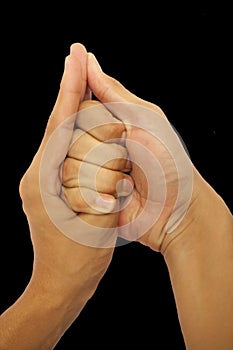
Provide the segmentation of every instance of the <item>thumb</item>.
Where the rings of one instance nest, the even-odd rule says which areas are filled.
[[[69,124],[70,117],[77,113],[81,100],[84,98],[87,90],[87,76],[86,72],[87,54],[85,47],[82,44],[76,43],[71,45],[70,50],[70,54],[66,57],[65,61],[64,70],[60,84],[60,87],[56,101],[53,108],[52,112],[48,121],[47,126],[43,140],[43,142],[46,142],[54,131],[59,126],[63,123]],[[73,125],[70,125],[71,129],[73,129]]]
[[[71,140],[77,112],[81,101],[85,98],[87,90],[87,76],[86,72],[87,56],[87,52],[85,48],[82,44],[76,43],[71,45],[70,50],[70,54],[66,57],[63,74],[61,79],[59,92],[51,114],[49,118],[45,132],[40,146],[36,158],[40,159],[46,152],[50,157],[47,167],[48,171],[58,169],[63,161],[67,153]],[[46,148],[50,150],[45,152]]]
[[[124,87],[120,82],[104,73],[101,68],[94,54],[89,52],[87,55],[87,68],[88,84],[91,90],[94,94],[102,103],[115,102],[135,102],[140,99]]]
[[[156,113],[165,119],[167,119],[163,111],[155,104],[148,101],[144,100],[128,90],[117,80],[103,72],[96,58],[93,53],[87,53],[87,75],[88,85],[91,90],[100,102],[107,104],[106,108],[107,108],[117,117],[124,122],[135,122],[135,119],[138,119],[138,113],[135,113],[135,107],[140,106]],[[132,104],[134,104],[133,111],[132,110]]]

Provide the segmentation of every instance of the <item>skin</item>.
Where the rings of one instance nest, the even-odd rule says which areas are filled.
[[[55,130],[72,115],[85,106],[85,99],[90,99],[90,93],[87,87],[86,65],[87,61],[87,53],[85,47],[80,44],[73,44],[71,48],[70,55],[66,58],[65,67],[57,99],[49,119],[40,147],[20,183],[20,194],[24,211],[28,221],[34,253],[34,259],[32,275],[29,283],[21,297],[8,309],[0,316],[0,350],[53,349],[66,330],[76,318],[95,291],[111,260],[114,248],[110,247],[106,248],[84,245],[67,237],[56,226],[48,215],[42,201],[40,181],[48,182],[48,193],[52,193],[55,205],[60,206],[67,213],[68,218],[83,215],[83,220],[88,223],[95,223],[97,233],[99,227],[115,227],[118,220],[118,212],[111,213],[118,200],[114,189],[118,181],[130,177],[121,171],[124,166],[125,162],[117,159],[114,163],[114,170],[105,168],[105,175],[108,179],[108,183],[103,186],[101,176],[97,180],[97,187],[103,190],[107,193],[98,193],[90,187],[93,203],[99,194],[103,200],[98,203],[98,212],[85,212],[86,204],[80,200],[78,204],[79,214],[74,213],[71,208],[67,209],[67,204],[54,189],[61,169],[61,164],[66,164],[72,155],[74,149],[68,147],[72,141],[74,123],[68,123],[67,127],[61,130],[61,134],[58,138],[56,147],[48,164],[48,175],[40,172],[41,162],[46,146]],[[78,141],[82,150],[80,160],[92,147],[93,141],[85,137]],[[112,126],[110,137],[117,137],[122,134],[122,125],[119,123]],[[120,158],[127,153],[124,147],[117,146],[117,154]],[[80,229],[77,222],[76,230]],[[67,192],[72,195],[67,187]],[[74,160],[75,165],[78,160]]]
[[[176,161],[152,131],[154,126],[150,118],[144,121],[144,127],[140,127],[140,114],[132,113],[131,104],[141,106],[156,113],[156,118],[161,116],[170,133],[171,128],[168,120],[159,107],[141,99],[130,92],[117,81],[102,72],[94,56],[87,53],[83,45],[75,44],[72,48],[71,54],[62,79],[61,88],[40,147],[30,167],[21,182],[20,193],[28,220],[35,254],[32,278],[21,298],[0,317],[0,349],[52,349],[69,326],[78,315],[96,289],[112,258],[113,247],[105,248],[85,246],[69,239],[57,229],[46,212],[41,199],[39,179],[41,158],[46,145],[53,131],[69,116],[78,111],[84,100],[90,100],[92,91],[102,104],[119,102],[123,104],[120,109],[114,103],[109,110],[122,123],[126,139],[123,143],[126,147],[131,163],[123,160],[125,156],[122,148],[122,159],[105,164],[106,168],[100,167],[101,175],[108,170],[108,174],[112,174],[113,169],[125,173],[110,177],[113,181],[108,189],[101,182],[102,176],[96,177],[96,187],[90,182],[80,184],[92,192],[94,188],[102,194],[101,190],[117,205],[116,184],[123,177],[134,186],[130,193],[128,185],[119,192],[127,195],[128,204],[119,212],[112,213],[112,202],[108,214],[103,216],[103,211],[95,209],[95,200],[91,206],[79,199],[75,200],[81,185],[76,181],[80,160],[85,162],[90,147],[96,148],[96,140],[90,139],[90,135],[101,142],[109,137],[105,127],[97,127],[91,135],[90,125],[85,124],[85,118],[79,120],[79,125],[90,134],[83,137],[83,146],[79,154],[74,142],[73,147],[69,148],[72,137],[72,131],[66,150],[59,156],[54,168],[57,176],[61,169],[58,165],[63,161],[62,176],[64,193],[67,201],[74,210],[77,217],[81,216],[87,222],[97,222],[100,227],[119,226],[119,233],[128,223],[130,228],[125,234],[138,233],[144,220],[134,221],[142,212],[149,218],[160,209],[157,219],[151,227],[136,239],[156,252],[161,252],[167,264],[176,301],[178,313],[187,349],[231,349],[233,342],[232,334],[233,284],[232,272],[233,264],[233,242],[232,238],[233,226],[232,215],[224,202],[206,182],[193,165],[193,191],[184,216],[177,227],[173,223],[169,234],[166,227],[175,209],[179,179],[175,170]],[[154,192],[148,191],[147,178],[138,165],[141,161],[142,153],[134,151],[134,144],[141,145],[144,150],[149,149],[151,155],[159,161],[163,170],[167,193],[164,201]],[[151,176],[157,176],[156,168],[152,164]],[[87,109],[91,113],[90,102],[85,101]],[[102,158],[98,159],[94,166],[102,164]],[[116,135],[121,134],[117,127]],[[129,170],[132,181],[127,175]],[[62,199],[57,195],[57,201]],[[19,335],[21,340],[18,345]]]
[[[132,114],[132,104],[153,112],[159,124],[159,117],[163,119],[165,127],[170,128],[169,122],[159,107],[134,95],[119,82],[102,71],[94,55],[89,52],[88,57],[88,85],[100,102],[108,106],[110,111],[122,121],[126,128],[126,144],[132,164],[132,170],[130,174],[135,184],[130,203],[120,212],[119,225],[132,222],[144,208],[147,197],[146,190],[147,186],[146,177],[138,168],[137,163],[140,159],[140,152],[135,152],[134,147],[130,147],[130,141],[134,141],[148,148],[161,165],[164,171],[167,192],[165,202],[158,203],[163,205],[162,210],[155,224],[137,239],[143,244],[155,251],[162,253],[168,268],[176,302],[178,314],[187,349],[207,350],[230,350],[233,346],[233,223],[232,214],[224,201],[206,181],[192,163],[193,179],[192,177],[193,187],[189,204],[183,217],[178,226],[172,226],[168,234],[166,226],[173,212],[175,200],[178,194],[176,190],[179,179],[173,165],[178,159],[171,157],[164,144],[158,142],[158,138],[154,136],[152,131],[156,126],[150,118],[146,120],[146,114],[142,118],[142,114],[137,114],[137,108]],[[152,197],[146,210],[152,214],[157,210],[158,202],[154,202]],[[152,167],[151,171],[156,179],[156,172]],[[132,228],[139,230],[136,223]]]
[[[124,125],[115,118],[112,115],[103,105],[96,101],[87,100],[80,104],[79,112],[77,117],[78,123],[84,118],[86,118],[86,111],[90,108],[97,108],[97,112],[94,117],[101,121],[105,113],[105,123],[102,128],[97,127],[91,128],[87,133],[78,127],[74,132],[72,142],[63,165],[62,176],[63,191],[68,202],[73,211],[77,212],[83,220],[87,219],[87,223],[90,217],[82,214],[92,214],[99,215],[103,214],[105,208],[103,206],[105,200],[107,203],[112,202],[112,210],[116,209],[117,203],[117,199],[130,193],[133,186],[132,178],[127,174],[131,169],[131,165],[128,159],[128,154],[127,149],[123,146],[124,140],[122,136],[125,130]],[[96,201],[96,191],[104,200],[99,209]],[[91,175],[96,171],[96,178],[94,182]],[[109,213],[109,206],[106,206],[106,212]],[[82,173],[79,179],[76,175]],[[84,201],[86,196],[89,201]]]

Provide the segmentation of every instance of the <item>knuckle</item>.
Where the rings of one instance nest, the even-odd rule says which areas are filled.
[[[101,102],[94,100],[85,100],[81,102],[79,106],[79,111],[92,107],[102,105]]]
[[[20,197],[23,202],[24,207],[25,206],[29,205],[29,207],[31,203],[36,203],[34,202],[38,199],[40,199],[40,191],[38,187],[39,186],[35,186],[35,178],[33,174],[30,170],[27,170],[26,172],[21,179],[19,185],[19,191]]]
[[[108,137],[108,139],[117,139],[121,138],[122,135],[125,130],[125,128],[124,124],[116,119],[117,120],[113,123],[108,124],[106,127],[106,133]]]
[[[78,167],[79,163],[77,160],[69,158],[66,158],[63,163],[62,170],[62,175],[61,173],[62,181],[63,185],[66,186],[72,185],[73,182],[76,177],[75,174],[78,174]]]
[[[63,189],[65,197],[69,205],[73,211],[77,213],[81,211],[82,211],[83,207],[82,199],[80,195],[79,190],[78,188],[65,188]]]

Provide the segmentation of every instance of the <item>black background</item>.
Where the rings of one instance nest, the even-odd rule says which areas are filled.
[[[15,301],[23,291],[31,275],[33,255],[28,226],[21,205],[18,189],[20,179],[30,163],[40,143],[47,120],[56,98],[63,69],[64,58],[69,52],[70,44],[80,42],[95,54],[105,72],[117,79],[127,88],[142,98],[159,105],[180,134],[196,167],[232,210],[232,134],[231,130],[232,108],[232,73],[231,69],[232,21],[230,10],[224,4],[186,3],[164,3],[159,5],[156,1],[153,5],[143,4],[110,3],[106,5],[63,3],[43,8],[35,4],[15,7],[1,12],[6,24],[2,28],[2,141],[2,210],[0,306],[2,312]],[[110,266],[99,287],[78,318],[62,338],[56,349],[96,348],[109,349],[114,346],[165,349],[172,348],[181,350],[185,348],[179,324],[167,268],[162,256],[136,243],[131,243],[117,248]]]

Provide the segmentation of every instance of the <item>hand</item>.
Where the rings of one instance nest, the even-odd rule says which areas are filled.
[[[119,219],[119,235],[129,240],[137,240],[157,251],[161,251],[178,232],[175,228],[180,227],[180,223],[184,223],[184,218],[189,222],[189,218],[186,214],[196,195],[196,187],[193,189],[193,180],[197,173],[179,137],[161,109],[156,105],[141,99],[130,92],[117,81],[102,72],[93,54],[89,53],[88,58],[88,84],[91,90],[101,103],[126,125],[126,145],[132,165],[131,175],[135,184],[134,191],[126,200]]]
[[[118,212],[112,210],[117,206],[118,196],[125,195],[124,179],[131,178],[117,169],[126,170],[127,161],[119,159],[113,160],[114,156],[127,157],[126,149],[118,144],[104,145],[102,149],[113,152],[105,169],[100,166],[84,162],[87,160],[96,162],[97,158],[88,158],[93,154],[89,152],[92,148],[99,150],[97,139],[84,133],[75,143],[76,136],[82,132],[75,128],[77,113],[85,105],[84,100],[92,98],[87,83],[86,69],[87,57],[86,49],[81,44],[74,44],[71,48],[71,53],[66,59],[65,68],[61,82],[59,93],[40,146],[30,166],[24,175],[20,183],[20,194],[24,210],[28,220],[34,253],[33,271],[30,281],[22,294],[15,303],[2,314],[0,320],[0,349],[53,349],[56,344],[69,326],[77,317],[89,299],[95,291],[111,260],[117,236],[116,226],[118,219]],[[89,182],[85,183],[86,169],[91,172],[94,168],[100,170],[100,175],[97,171],[97,192],[92,183],[92,178],[88,176]],[[78,195],[78,207],[79,215],[68,206],[65,196],[70,197]],[[120,122],[111,129],[115,137],[121,136],[124,126]],[[76,151],[77,146],[80,160],[71,159]],[[65,178],[66,185],[71,187],[63,188],[61,179],[62,173]],[[91,204],[90,209],[79,195],[83,195]],[[106,192],[97,197],[100,201],[96,201],[96,196],[100,191]],[[76,171],[81,173],[75,178]],[[73,185],[81,187],[72,189]],[[118,195],[115,189],[117,184]],[[99,133],[97,128],[94,132]],[[101,154],[101,163],[103,159]]]
[[[82,101],[89,96],[86,81],[86,66],[87,52],[83,45],[75,44],[71,46],[71,53],[67,58],[58,96],[55,105],[48,122],[44,136],[38,151],[20,183],[20,192],[24,210],[28,219],[35,257],[31,284],[42,285],[49,293],[57,295],[65,295],[75,292],[78,287],[81,299],[88,300],[95,290],[101,278],[105,272],[111,260],[113,251],[113,245],[103,248],[98,246],[98,238],[95,246],[84,244],[79,240],[79,236],[84,234],[82,225],[76,215],[62,198],[62,186],[60,178],[61,167],[67,154],[72,138],[76,114]],[[84,295],[80,291],[81,285]],[[106,215],[104,220],[108,220]]]

